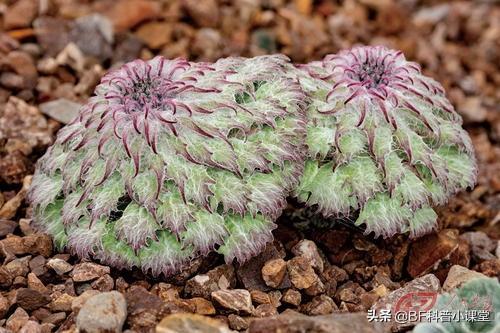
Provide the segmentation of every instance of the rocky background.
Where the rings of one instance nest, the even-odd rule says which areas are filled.
[[[449,290],[474,275],[500,276],[500,6],[497,1],[369,0],[234,0],[120,0],[99,1],[83,0],[0,0],[0,260],[0,332],[141,332],[228,332],[232,330],[253,332],[295,332],[301,329],[311,332],[382,332],[391,328],[367,322],[366,311],[371,308],[382,309],[406,292],[423,288],[439,292]],[[331,229],[303,228],[305,224],[332,224],[291,203],[275,232],[276,240],[264,253],[242,266],[224,264],[217,256],[194,262],[191,270],[168,280],[153,280],[139,272],[116,271],[92,262],[81,262],[68,254],[56,253],[48,236],[34,232],[30,226],[30,212],[24,200],[36,161],[52,141],[57,130],[77,113],[79,106],[87,100],[103,73],[111,67],[136,58],[150,58],[155,55],[210,61],[229,55],[251,56],[278,52],[286,54],[295,62],[307,62],[359,43],[384,45],[403,50],[407,57],[422,64],[425,72],[443,84],[472,138],[480,165],[479,183],[473,191],[461,194],[440,210],[440,231],[413,241],[402,235],[385,241],[363,236],[360,230],[339,225]],[[412,326],[393,326],[392,329],[407,330]]]

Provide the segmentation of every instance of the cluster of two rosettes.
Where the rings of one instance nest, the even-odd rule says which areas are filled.
[[[136,60],[106,74],[77,118],[59,131],[55,142],[38,162],[28,198],[33,208],[33,222],[36,228],[51,235],[58,249],[66,249],[84,259],[92,258],[118,268],[137,267],[153,275],[170,275],[181,271],[194,259],[214,251],[222,254],[228,263],[235,259],[241,263],[256,255],[273,239],[272,231],[289,197],[294,197],[326,216],[350,217],[368,233],[386,237],[402,232],[416,237],[435,228],[437,216],[432,207],[443,203],[457,192],[476,183],[477,167],[470,138],[461,126],[462,121],[447,99],[440,84],[422,74],[418,64],[406,61],[402,53],[381,47],[356,47],[305,65],[292,64],[283,54],[248,58],[225,58],[212,63],[198,63],[157,57],[148,61]]]

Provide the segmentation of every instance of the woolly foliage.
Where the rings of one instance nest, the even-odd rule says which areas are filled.
[[[366,232],[386,237],[409,231],[411,236],[418,236],[435,228],[437,215],[430,206],[445,203],[450,196],[467,187],[471,187],[476,183],[477,167],[470,138],[461,126],[462,121],[446,97],[442,86],[432,79],[423,75],[418,64],[406,61],[402,53],[381,47],[358,47],[333,55],[328,55],[323,60],[298,67],[304,72],[300,77],[301,85],[312,96],[308,111],[307,141],[309,156],[301,182],[295,193],[301,201],[318,208],[325,216],[348,215],[360,210],[355,225],[366,225]]]
[[[500,284],[496,278],[477,278],[466,283],[458,289],[450,293],[446,293],[439,296],[435,305],[429,312],[429,314],[438,314],[447,313],[451,320],[432,318],[428,318],[428,322],[418,324],[413,331],[415,333],[495,333],[500,332]]]
[[[288,194],[297,183],[302,172],[305,149],[304,95],[297,81],[284,75],[289,62],[284,56],[264,56],[251,59],[237,58],[223,59],[213,64],[188,62],[157,57],[149,61],[135,60],[104,76],[91,99],[80,111],[79,117],[59,132],[55,143],[39,161],[29,196],[33,208],[36,226],[52,235],[58,248],[65,247],[82,258],[92,257],[114,266],[128,268],[136,266],[155,275],[177,273],[193,258],[214,250],[223,253],[227,262],[235,259],[243,261],[258,253],[272,238],[273,221],[280,215]]]

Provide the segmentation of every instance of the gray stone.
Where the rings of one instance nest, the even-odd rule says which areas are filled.
[[[483,232],[479,231],[474,231],[472,232],[466,232],[461,235],[460,234],[460,238],[465,240],[469,243],[471,247],[471,251],[473,259],[479,262],[481,261],[495,259],[495,255],[492,253],[495,249],[497,245],[495,241],[488,237],[488,235]]]
[[[71,41],[75,43],[82,52],[86,55],[93,56],[102,61],[110,58],[112,54],[112,50],[111,46],[113,42],[113,27],[111,21],[106,17],[99,14],[94,14],[82,17],[75,20],[75,24],[69,34]]]
[[[41,112],[54,119],[64,124],[67,124],[73,120],[78,114],[81,105],[63,98],[43,103],[39,107]]]
[[[304,257],[310,261],[312,267],[319,272],[323,272],[324,268],[324,264],[323,260],[315,243],[309,240],[305,239],[302,240],[293,247],[291,251],[296,256],[300,256]]]
[[[62,275],[72,270],[73,266],[64,260],[63,260],[59,258],[52,258],[51,260],[50,258],[46,264],[49,268],[53,269],[58,275]]]
[[[127,306],[125,298],[122,294],[116,291],[110,291],[112,292],[101,293],[90,298],[82,307],[76,319],[76,325],[80,332],[90,333],[109,332],[122,332],[122,328],[127,315]]]
[[[450,291],[461,286],[464,283],[477,278],[488,278],[484,274],[474,271],[470,270],[465,267],[458,265],[453,265],[449,271],[446,279],[443,284],[443,291],[449,292]]]
[[[420,292],[433,293],[437,296],[441,289],[440,281],[434,274],[428,274],[418,278],[417,278],[409,282],[403,287],[393,291],[380,299],[373,305],[371,309],[378,313],[383,309],[391,311],[393,316],[396,305],[403,297],[407,297],[411,293],[416,293]],[[419,322],[401,322],[391,321],[392,329],[399,330],[411,327]]]
[[[251,313],[253,308],[250,294],[247,290],[243,289],[236,289],[232,290],[219,290],[212,293],[212,299],[216,302],[221,306],[226,309],[234,311],[239,312]]]

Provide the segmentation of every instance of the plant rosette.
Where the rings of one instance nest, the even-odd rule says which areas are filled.
[[[297,81],[286,76],[289,60],[280,55],[251,58],[232,58],[222,59],[213,64],[171,60],[157,57],[149,61],[136,60],[108,73],[96,88],[95,94],[81,110],[78,118],[60,131],[54,144],[38,162],[29,196],[32,205],[35,227],[53,236],[56,247],[65,248],[82,258],[93,258],[118,268],[138,267],[147,273],[168,275],[181,271],[192,259],[214,250],[224,255],[226,261],[231,262],[235,258],[241,262],[260,252],[272,238],[273,222],[280,214],[286,203],[286,198],[297,184],[303,168],[305,152],[305,96]]]

